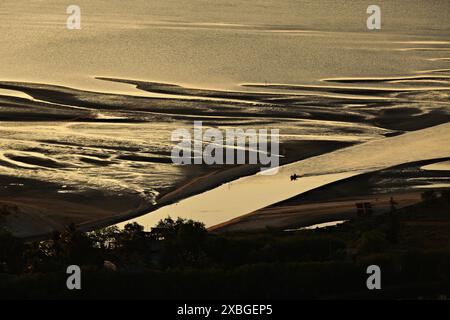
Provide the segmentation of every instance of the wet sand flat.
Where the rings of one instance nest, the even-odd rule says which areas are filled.
[[[209,225],[226,221],[335,181],[409,162],[446,156],[450,103],[449,33],[448,4],[441,0],[432,0],[426,9],[414,0],[381,1],[380,5],[390,14],[379,33],[368,31],[365,22],[367,5],[365,1],[264,1],[260,4],[231,0],[220,4],[185,0],[173,2],[129,0],[125,11],[120,0],[100,1],[78,0],[83,16],[81,30],[69,30],[63,26],[67,19],[66,7],[57,0],[49,0],[44,4],[22,0],[3,0],[0,11],[2,15],[0,59],[0,197],[7,205],[18,206],[20,214],[12,225],[18,226],[14,232],[28,235],[44,233],[73,222],[84,228],[102,227],[143,215],[153,219],[168,214],[194,217]],[[297,164],[285,167],[271,180],[263,181],[253,176],[260,168],[252,165],[176,166],[171,163],[172,131],[182,129],[192,130],[194,121],[202,121],[205,128],[228,129],[280,129],[281,164]],[[414,185],[421,188],[448,185],[446,174],[436,171],[433,176],[417,176],[396,185],[396,191],[402,192]],[[222,188],[239,189],[241,179],[250,182],[239,192],[247,198],[229,197],[228,191],[206,199],[204,205],[198,206],[195,197]],[[284,180],[294,172],[305,176],[306,184],[299,187],[286,184]],[[389,189],[393,180],[380,182],[379,189]]]
[[[372,204],[374,215],[389,212],[391,204],[390,201],[392,196],[394,198],[398,208],[404,207],[415,204],[421,201],[421,196],[420,192],[413,192],[411,193],[375,195],[368,195],[364,197],[356,197],[327,202],[298,205],[285,205],[273,206],[259,210],[255,212],[214,226],[209,228],[210,231],[216,232],[250,231],[261,230],[268,228],[278,229],[299,228],[331,221],[346,220],[357,217],[357,212],[356,203],[368,202]]]
[[[120,206],[121,210],[113,210],[106,214],[99,203],[99,210],[90,209],[91,214],[85,214],[86,208],[82,205],[69,215],[55,213],[51,206],[43,205],[41,209],[56,220],[51,228],[60,228],[72,219],[80,225],[104,226],[135,216],[147,213],[158,208],[215,188],[226,182],[256,173],[259,166],[193,166],[177,167],[172,165],[169,156],[172,144],[167,141],[172,130],[182,127],[190,128],[193,119],[202,120],[205,126],[223,128],[232,126],[242,128],[276,128],[282,131],[281,139],[282,165],[322,154],[331,154],[323,164],[314,159],[312,163],[318,168],[329,168],[329,170],[312,170],[309,175],[346,171],[345,163],[354,156],[345,152],[339,158],[340,152],[329,153],[337,149],[357,144],[365,145],[372,142],[380,142],[389,137],[405,135],[405,130],[416,130],[448,121],[446,98],[450,89],[422,88],[415,90],[389,90],[374,94],[362,88],[353,91],[351,96],[327,96],[337,93],[325,86],[318,92],[312,94],[292,93],[290,88],[284,92],[244,92],[200,90],[160,84],[115,79],[103,79],[97,81],[124,81],[135,84],[142,90],[167,95],[158,98],[87,92],[66,87],[38,84],[7,82],[0,83],[0,88],[25,94],[30,98],[5,96],[0,113],[3,117],[0,162],[6,176],[21,177],[68,186],[78,192],[91,189],[101,193],[122,194],[133,194],[141,200],[139,204]],[[354,170],[373,170],[364,163]],[[369,146],[365,156],[378,156]],[[428,143],[443,143],[433,140],[417,148],[426,148]],[[257,117],[249,117],[253,110],[258,110]],[[50,229],[43,225],[40,233]],[[227,218],[220,215],[214,221]],[[29,205],[25,211],[33,211]],[[97,203],[95,199],[85,200]]]
[[[209,227],[222,223],[273,204],[327,185],[369,173],[408,163],[445,158],[450,158],[449,138],[444,133],[449,131],[449,123],[438,126],[416,131],[393,137],[376,140],[341,149],[293,163],[280,167],[278,173],[272,176],[258,174],[253,176],[242,178],[214,189],[163,208],[138,218],[132,219],[126,222],[137,222],[151,229],[159,220],[171,216],[175,216],[202,221]],[[289,178],[294,174],[300,175],[299,181],[292,182]],[[220,207],[214,204],[220,202]]]

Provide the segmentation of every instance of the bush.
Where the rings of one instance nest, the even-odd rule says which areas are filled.
[[[389,245],[389,243],[386,239],[386,237],[384,233],[380,231],[376,230],[371,230],[373,231],[364,232],[358,241],[358,252],[361,254],[368,254],[381,252],[386,249]]]

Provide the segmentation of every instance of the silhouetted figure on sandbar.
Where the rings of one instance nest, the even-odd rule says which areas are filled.
[[[295,181],[300,177],[296,174],[292,175],[291,174],[290,179],[291,181]]]

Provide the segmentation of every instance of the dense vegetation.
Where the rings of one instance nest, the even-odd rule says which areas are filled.
[[[151,232],[145,232],[138,224],[128,224],[123,231],[112,227],[85,234],[72,226],[62,233],[55,232],[49,240],[26,244],[5,231],[0,233],[0,297],[5,298],[197,298],[359,298],[437,298],[450,293],[450,192],[443,192],[440,196],[433,192],[425,192],[421,204],[398,210],[393,202],[391,210],[383,215],[356,219],[335,227],[289,232],[278,230],[265,230],[260,232],[219,234],[208,233],[202,224],[194,221],[165,219]],[[380,265],[382,272],[382,291],[368,291],[366,285],[366,267],[373,264]],[[66,267],[73,264],[82,266],[82,290],[69,291],[66,287]]]

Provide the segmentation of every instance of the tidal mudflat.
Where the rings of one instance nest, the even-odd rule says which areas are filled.
[[[264,6],[234,1],[216,4],[185,0],[178,2],[132,0],[124,11],[119,0],[105,2],[78,0],[84,16],[82,30],[66,30],[66,8],[54,0],[42,6],[37,2],[5,0],[0,9],[7,22],[1,24],[0,73],[0,200],[3,223],[16,234],[25,237],[41,235],[74,223],[86,230],[125,221],[146,214],[154,220],[165,215],[192,217],[212,226],[340,180],[414,162],[440,160],[449,156],[450,82],[448,4],[435,0],[426,12],[413,0],[381,3],[388,14],[380,32],[368,32],[365,23],[367,4],[363,1],[336,1],[332,4],[313,1],[264,1]],[[260,183],[259,165],[199,165],[175,166],[170,156],[173,145],[170,134],[177,129],[191,129],[194,121],[202,121],[204,128],[276,129],[280,130],[280,158],[283,168],[270,182]],[[435,185],[444,188],[448,183],[446,170],[437,170],[429,177],[429,167],[395,185],[399,192]],[[230,191],[204,200],[201,206],[193,205],[195,201],[230,186]],[[393,179],[387,179],[377,185],[377,190],[391,190]],[[245,202],[229,196],[242,185]],[[303,177],[297,184],[289,184],[288,176],[295,172]],[[234,202],[244,204],[238,209],[228,206]]]

